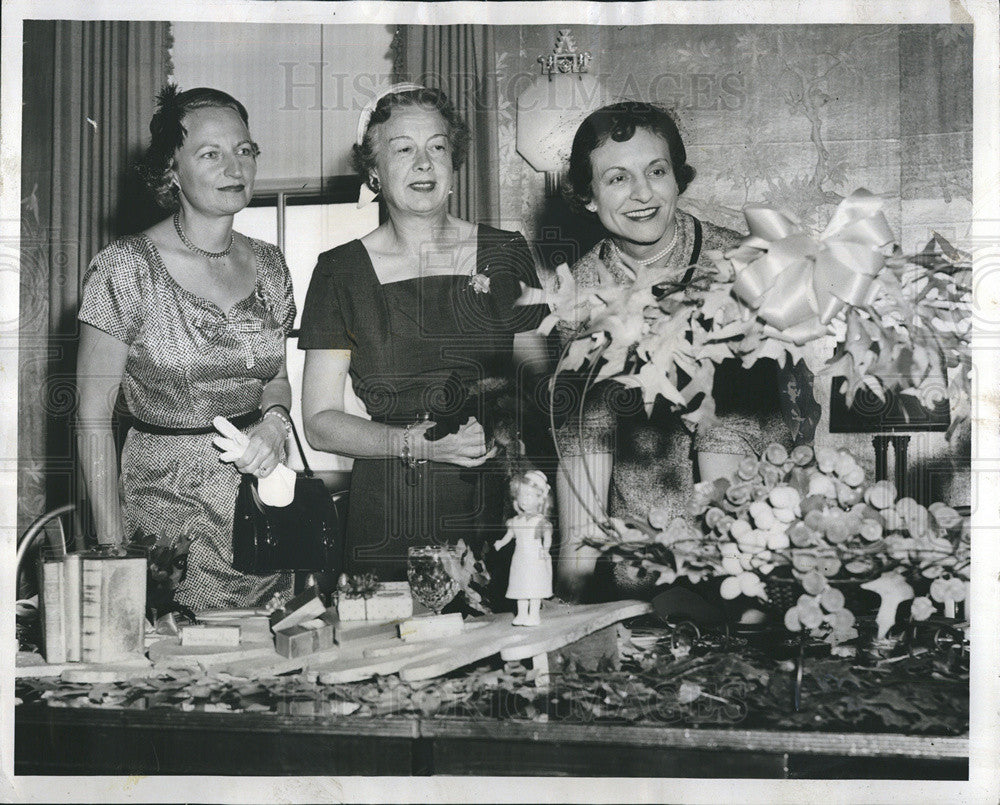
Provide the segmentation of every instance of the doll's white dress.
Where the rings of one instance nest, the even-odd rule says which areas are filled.
[[[508,599],[516,600],[549,598],[553,595],[552,584],[552,566],[551,557],[543,542],[543,534],[548,522],[542,514],[522,515],[509,519],[508,524],[515,532],[515,546],[510,568],[509,584],[506,594]]]

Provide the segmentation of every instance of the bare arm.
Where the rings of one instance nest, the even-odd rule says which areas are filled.
[[[557,476],[557,491],[560,520],[560,546],[557,567],[557,584],[560,589],[560,595],[568,600],[578,600],[588,580],[593,574],[599,554],[599,550],[581,544],[585,537],[599,535],[600,527],[587,511],[601,517],[607,508],[613,458],[611,453],[593,453],[584,455],[563,457]],[[584,497],[582,502],[577,495]]]
[[[313,448],[352,457],[390,457],[399,455],[403,445],[403,430],[374,422],[345,412],[346,383],[350,366],[350,352],[345,350],[307,350],[303,369],[302,412],[306,439]]]
[[[88,324],[81,322],[81,335],[77,369],[77,382],[79,397],[77,424],[77,437],[80,460],[87,492],[95,519],[98,541],[102,544],[118,544],[127,541],[118,492],[119,477],[116,450],[111,428],[112,414],[127,359],[129,345]]]
[[[550,356],[547,339],[534,331],[515,333],[513,341],[513,363],[516,381],[522,386],[521,391],[532,400],[543,400],[547,398],[547,381],[554,367],[554,362]],[[540,384],[546,384],[544,389]]]
[[[284,360],[278,374],[264,386],[261,399],[261,410],[265,411],[273,405],[280,405],[290,410],[291,402],[291,389]]]
[[[542,543],[544,551],[548,554],[551,548],[552,543],[553,529],[551,522],[546,520],[542,527]]]
[[[303,421],[308,443],[316,449],[356,458],[394,458],[402,453],[405,429],[370,421],[344,411],[346,382],[350,365],[350,352],[345,350],[307,350],[304,365],[302,400]],[[411,428],[411,448],[413,459],[424,459],[470,467],[478,466],[491,457],[495,451],[486,452],[484,431],[480,423],[473,419],[456,432],[431,443],[423,438],[423,432],[433,426],[434,422],[423,422]]]
[[[500,539],[494,542],[494,549],[498,550],[510,542],[514,537],[514,530],[513,525],[510,525],[511,521],[508,521],[508,528],[504,536]]]

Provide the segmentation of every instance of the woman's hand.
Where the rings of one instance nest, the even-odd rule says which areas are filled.
[[[232,462],[240,472],[246,474],[254,474],[261,478],[267,477],[283,459],[286,431],[274,417],[266,417],[248,432],[249,443],[241,455]]]
[[[488,450],[486,449],[484,428],[473,416],[453,434],[447,435],[436,441],[427,441],[423,434],[436,424],[432,421],[423,421],[411,427],[411,448],[414,458],[452,464],[465,467],[477,467],[497,454],[498,448],[494,445]]]

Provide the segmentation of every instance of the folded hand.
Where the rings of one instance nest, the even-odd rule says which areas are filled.
[[[272,419],[265,419],[258,423],[246,434],[242,433],[227,420],[217,416],[213,424],[224,435],[216,437],[213,441],[223,452],[220,456],[220,460],[233,463],[240,472],[246,474],[254,474],[261,478],[267,477],[283,459],[285,439],[286,435],[284,429]]]
[[[484,430],[481,424],[473,416],[454,433],[447,435],[435,441],[427,441],[422,435],[436,423],[432,421],[421,422],[411,428],[411,445],[414,457],[420,460],[426,459],[442,463],[448,463],[465,467],[477,467],[496,455],[498,448],[494,445],[487,450]]]

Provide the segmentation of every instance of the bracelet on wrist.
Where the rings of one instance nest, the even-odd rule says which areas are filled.
[[[413,453],[411,441],[412,439],[412,430],[415,423],[411,423],[405,426],[403,434],[403,443],[399,457],[403,464],[410,469],[414,469],[419,463]]]
[[[272,403],[262,410],[262,416],[265,416],[273,412],[280,412],[286,419],[291,420],[291,415],[288,406],[281,403]]]
[[[290,417],[286,414],[284,415],[276,409],[280,409],[287,412],[284,406],[276,405],[268,408],[263,415],[262,420],[263,421],[270,417],[279,421],[284,430],[284,434],[286,441],[292,434],[292,427]]]

